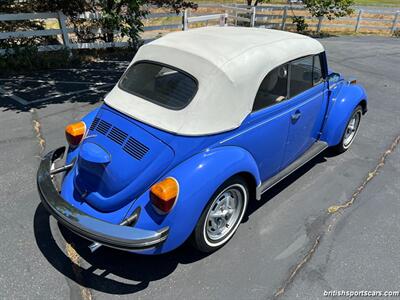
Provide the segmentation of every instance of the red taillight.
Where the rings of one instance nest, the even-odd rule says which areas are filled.
[[[150,192],[150,198],[153,205],[158,210],[162,213],[168,213],[173,207],[177,198],[179,189],[177,181],[173,178],[169,177],[160,182],[157,183],[151,187]]]
[[[65,129],[66,138],[70,146],[75,147],[75,146],[80,145],[79,144],[83,138],[86,130],[86,124],[82,121],[79,122],[67,125]]]

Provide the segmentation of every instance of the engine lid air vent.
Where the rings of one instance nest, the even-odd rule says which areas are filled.
[[[90,130],[93,131],[98,124],[99,120],[99,118],[95,118],[90,127]]]
[[[113,127],[108,135],[109,138],[118,144],[121,145],[123,144],[128,136],[128,134],[116,127]]]
[[[144,155],[148,152],[149,148],[141,143],[135,139],[131,137],[130,136],[128,140],[122,149],[133,157],[139,160],[142,159]]]
[[[107,135],[107,133],[110,129],[112,125],[109,123],[103,120],[101,120],[98,125],[96,129],[98,132],[104,135]]]
[[[149,150],[149,147],[140,142],[136,139],[130,136],[125,132],[117,127],[105,121],[98,118],[95,118],[93,122],[90,127],[90,131],[96,131],[104,135],[108,138],[121,146],[125,152],[137,160],[141,160],[146,154]]]

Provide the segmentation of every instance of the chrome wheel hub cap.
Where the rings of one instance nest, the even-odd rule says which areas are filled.
[[[353,140],[357,132],[359,125],[359,123],[361,118],[361,114],[359,111],[355,113],[350,120],[346,129],[343,141],[343,145],[345,148],[349,147]]]
[[[241,213],[243,206],[243,194],[237,187],[232,187],[227,189],[216,198],[210,208],[206,221],[206,231],[207,235],[210,240],[218,240],[224,237],[229,233],[236,223]]]

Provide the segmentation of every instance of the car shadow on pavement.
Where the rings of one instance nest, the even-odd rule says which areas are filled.
[[[16,74],[0,75],[0,111],[6,111],[11,110],[17,112],[25,112],[31,109],[41,109],[53,104],[58,104],[67,102],[72,103],[85,103],[94,104],[104,97],[112,88],[119,79],[129,62],[127,61],[119,62],[98,62],[88,63],[76,68],[41,70],[33,72],[21,73]]]
[[[36,210],[34,218],[34,232],[37,245],[39,249],[51,265],[61,273],[68,278],[82,286],[110,294],[130,294],[146,289],[150,282],[166,277],[174,271],[178,264],[188,264],[206,257],[207,255],[194,250],[186,243],[174,251],[169,253],[155,256],[146,256],[104,247],[98,249],[95,253],[91,253],[88,247],[90,242],[74,234],[60,224],[58,226],[63,237],[68,244],[72,245],[75,250],[90,266],[83,266],[74,262],[67,256],[66,251],[61,249],[56,242],[50,228],[50,216],[42,204],[39,204]],[[118,279],[110,278],[117,276]],[[109,276],[111,274],[116,276]]]
[[[95,253],[91,253],[88,247],[90,242],[74,234],[60,224],[58,226],[62,236],[68,244],[72,245],[74,249],[85,262],[83,265],[67,256],[65,249],[60,249],[51,231],[50,224],[50,216],[42,204],[38,204],[34,218],[34,234],[39,249],[53,267],[66,277],[84,287],[110,294],[130,294],[138,292],[147,288],[150,282],[161,279],[174,272],[179,264],[189,264],[202,259],[209,255],[200,252],[191,247],[187,242],[177,249],[169,253],[153,256],[140,255],[105,247],[99,248]],[[288,186],[312,169],[315,165],[326,161],[325,157],[329,157],[329,153],[318,156],[303,166],[265,193],[260,201],[251,201],[248,208],[247,213],[243,222],[247,221],[250,215],[271,199],[277,195]]]
[[[2,97],[0,96],[0,111],[13,111],[17,113],[26,112],[30,111],[32,109],[40,109],[45,108],[50,105],[66,103],[81,103],[90,105],[95,104],[99,102],[103,99],[105,95],[111,88],[106,89],[100,89],[91,91],[87,91],[84,95],[79,94],[70,96],[57,97],[38,103],[30,103],[23,105],[13,100],[6,97]]]

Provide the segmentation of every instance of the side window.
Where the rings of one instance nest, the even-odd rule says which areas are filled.
[[[290,62],[290,74],[289,93],[289,97],[293,97],[309,89],[313,86],[313,56],[309,56]]]
[[[305,91],[314,86],[317,85],[323,81],[322,70],[321,64],[320,55],[314,55],[295,60],[290,63],[290,90],[289,94],[291,98],[304,91]]]
[[[313,73],[313,84],[316,85],[317,85],[323,81],[322,69],[321,64],[321,60],[320,55],[316,55],[314,56]]]
[[[289,65],[285,64],[274,69],[265,77],[260,86],[255,99],[253,107],[253,111],[259,110],[275,104],[287,99],[288,70],[288,66]]]

